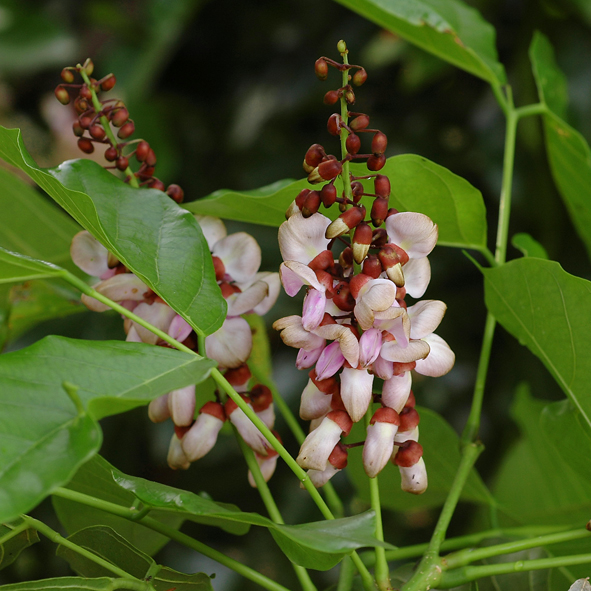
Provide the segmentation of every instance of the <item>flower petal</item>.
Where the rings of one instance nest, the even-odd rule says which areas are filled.
[[[423,359],[429,355],[429,345],[423,340],[415,340],[409,342],[409,344],[405,347],[400,346],[397,341],[384,343],[381,351],[381,355],[384,359],[395,362],[406,363]]]
[[[251,330],[246,320],[240,317],[232,317],[225,320],[221,328],[214,333],[206,337],[205,342],[206,356],[218,362],[221,367],[226,368],[232,368],[237,367],[245,363],[249,356],[252,349],[252,335]]]
[[[303,420],[310,420],[324,416],[331,410],[331,404],[332,396],[326,394],[319,390],[310,378],[302,393],[299,412],[300,416]]]
[[[168,403],[170,414],[175,425],[185,427],[191,425],[194,418],[196,401],[195,396],[195,385],[190,385],[183,388],[171,391],[168,395]]]
[[[414,298],[419,298],[423,296],[429,284],[431,276],[431,270],[429,261],[427,257],[422,257],[414,259],[410,259],[403,269],[405,280],[405,288],[407,293]]]
[[[296,261],[288,261],[280,264],[280,279],[287,294],[291,297],[295,296],[299,291],[303,285],[310,285],[320,292],[324,292],[326,288],[319,282],[315,273],[310,267],[303,263]]]
[[[181,469],[185,470],[190,467],[190,463],[183,450],[179,439],[175,433],[171,439],[169,447],[167,461],[170,468],[175,469]]]
[[[434,332],[439,325],[446,311],[447,307],[444,302],[436,300],[423,300],[407,308],[407,312],[411,322],[410,338],[415,339],[421,339]]]
[[[296,348],[304,349],[307,351],[314,351],[324,346],[325,342],[323,338],[312,332],[307,331],[303,328],[301,317],[294,315],[277,320],[273,325],[273,329],[281,330],[281,338],[286,345]]]
[[[382,392],[382,403],[386,406],[393,409],[397,412],[400,413],[404,407],[409,397],[412,384],[412,377],[410,371],[407,371],[398,376],[393,376],[384,382]]]
[[[367,435],[365,443],[363,447],[363,466],[366,473],[370,478],[376,477],[386,465],[389,461],[394,447],[394,438],[399,427],[395,424],[383,422],[376,422],[367,426]]]
[[[343,366],[345,359],[341,351],[340,344],[335,341],[324,348],[316,364],[316,368],[315,368],[318,380],[322,380],[332,376]]]
[[[330,225],[331,220],[321,214],[317,213],[305,219],[301,213],[296,213],[280,226],[278,234],[279,245],[282,257],[284,261],[298,261],[307,265],[311,261],[319,254],[327,249],[329,240],[325,238],[325,234],[326,228]]]
[[[227,299],[228,308],[227,317],[235,316],[239,316],[252,310],[267,297],[269,288],[267,283],[263,281],[255,281],[244,291],[231,294]]]
[[[253,312],[260,316],[265,315],[273,306],[277,300],[281,286],[279,274],[276,272],[260,272],[255,275],[255,281],[264,281],[268,287],[267,295],[258,305],[254,307]]]
[[[418,495],[423,493],[427,490],[428,482],[427,474],[423,457],[418,462],[409,468],[399,467],[401,478],[401,487],[403,491]]]
[[[74,263],[82,270],[86,273],[92,276],[99,277],[109,271],[108,260],[108,250],[97,240],[88,231],[84,230],[76,234],[72,239],[70,250],[71,257]]]
[[[364,369],[359,370],[350,368],[344,368],[341,373],[341,397],[344,405],[353,422],[358,422],[365,414],[372,399],[372,388],[374,376]]]
[[[226,274],[230,276],[231,280],[241,283],[250,281],[256,275],[261,263],[261,250],[256,240],[250,235],[244,232],[238,232],[225,237],[216,242],[212,250],[212,254],[220,258],[225,266]]]
[[[312,469],[322,471],[326,469],[328,462],[328,458],[337,443],[340,441],[342,430],[340,426],[330,418],[325,417],[318,428],[309,433],[302,445],[296,461],[303,469]]]
[[[431,334],[424,338],[421,342],[425,342],[429,345],[430,349],[429,355],[423,359],[418,359],[416,363],[415,371],[423,375],[434,377],[439,377],[444,375],[452,369],[455,362],[455,355],[447,343],[442,338],[435,334]]]
[[[322,321],[324,317],[326,301],[326,297],[324,291],[319,291],[315,289],[309,289],[304,299],[302,315],[302,324],[304,329],[310,331],[318,327]]]
[[[425,257],[434,249],[438,236],[438,228],[429,217],[421,213],[409,212],[402,212],[389,216],[386,220],[386,227],[389,240],[399,246],[406,251],[410,258],[418,258]]]
[[[342,354],[352,367],[357,367],[359,358],[359,342],[357,338],[347,325],[331,324],[317,327],[314,331],[316,335],[329,340],[338,340]]]
[[[222,427],[224,422],[218,418],[208,413],[200,413],[197,419],[183,437],[181,441],[182,449],[188,460],[192,462],[199,459],[208,453],[214,446],[217,440],[218,434]]]
[[[207,216],[193,215],[201,228],[210,250],[211,251],[216,243],[227,235],[227,232],[225,226],[222,221],[218,218]]]
[[[167,332],[173,319],[176,314],[167,304],[156,302],[149,304],[142,301],[134,310],[135,314],[162,331]],[[156,344],[160,338],[157,335],[135,322],[133,322],[133,326],[144,343]]]

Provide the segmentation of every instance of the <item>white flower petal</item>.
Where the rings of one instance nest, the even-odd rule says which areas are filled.
[[[240,317],[232,317],[225,320],[221,328],[214,333],[206,337],[205,342],[206,356],[218,362],[221,368],[232,368],[237,367],[245,363],[249,356],[252,349],[252,335],[251,330],[246,320]]]
[[[365,443],[363,447],[363,464],[366,474],[371,478],[376,477],[389,461],[394,447],[394,438],[398,430],[398,426],[392,423],[380,422],[376,422],[367,426],[367,435]]]
[[[165,394],[151,401],[148,407],[148,414],[151,421],[155,423],[159,423],[164,421],[170,418],[170,413],[168,405],[168,394]]]
[[[142,302],[134,310],[135,314],[162,331],[167,332],[173,319],[177,313],[167,305],[159,302],[154,302],[150,304]],[[160,338],[157,335],[135,322],[133,322],[133,326],[144,343],[156,344]]]
[[[277,272],[260,272],[255,275],[255,281],[264,281],[268,287],[267,295],[258,305],[254,307],[253,312],[258,315],[261,316],[265,315],[273,306],[277,300],[280,290],[281,285],[279,275]]]
[[[429,345],[423,340],[410,341],[406,347],[400,346],[396,341],[384,343],[381,351],[381,355],[384,359],[395,362],[406,363],[423,359],[429,355]]]
[[[389,240],[399,246],[406,251],[410,258],[417,258],[426,257],[433,249],[437,241],[438,235],[437,225],[433,223],[429,217],[423,214],[412,212],[403,212],[389,216],[386,220],[386,227]]]
[[[108,250],[86,230],[85,230],[78,233],[73,237],[70,249],[71,258],[76,265],[86,273],[92,276],[99,277],[109,271],[108,262]]]
[[[386,406],[393,409],[397,412],[400,413],[404,407],[409,397],[412,384],[412,377],[410,371],[409,371],[397,376],[393,376],[384,382],[382,392],[382,403]]]
[[[359,370],[350,368],[344,368],[340,374],[341,380],[341,397],[344,405],[353,422],[358,422],[365,414],[372,399],[372,388],[374,376],[364,369]]]
[[[340,440],[342,429],[335,421],[325,417],[318,428],[309,433],[302,445],[296,461],[303,469],[312,469],[322,471],[326,469],[328,462],[328,458],[336,445]]]
[[[211,251],[216,243],[227,235],[227,233],[224,223],[218,218],[207,216],[194,215],[195,218],[201,228],[210,250]]]
[[[327,414],[331,409],[331,404],[332,396],[325,394],[319,390],[310,378],[302,393],[300,404],[300,409],[299,413],[301,418],[308,421],[314,419],[319,418]]]
[[[267,283],[263,281],[256,281],[244,291],[231,294],[227,299],[228,308],[227,317],[235,316],[239,316],[252,310],[267,297],[269,288]]]
[[[195,396],[195,385],[190,385],[183,388],[171,391],[168,395],[168,403],[170,415],[175,425],[180,426],[190,426],[194,418],[196,401]]]
[[[314,331],[316,335],[329,340],[338,340],[342,354],[352,367],[357,367],[359,358],[359,342],[357,338],[350,329],[345,325],[331,324],[317,327]]]
[[[414,298],[419,298],[423,296],[429,284],[431,276],[431,270],[429,261],[427,257],[422,257],[414,259],[410,259],[403,269],[405,280],[405,288],[407,293]]]
[[[410,339],[421,339],[434,332],[439,325],[446,311],[447,307],[444,302],[436,300],[423,300],[407,308],[407,312],[411,322]]]
[[[198,460],[209,452],[214,446],[217,440],[218,434],[224,423],[218,418],[207,413],[200,413],[195,422],[182,438],[181,443],[182,448],[188,460],[192,462]]]
[[[298,261],[307,265],[311,261],[319,254],[327,249],[329,240],[325,238],[325,232],[331,220],[319,213],[314,214],[308,218],[304,218],[301,213],[296,213],[280,226],[278,234],[279,245],[282,257],[284,261]]]
[[[181,443],[175,433],[172,437],[170,442],[167,460],[169,467],[173,469],[181,469],[185,470],[190,467],[190,463],[181,446]]]
[[[399,467],[401,478],[401,487],[403,491],[418,495],[423,493],[426,491],[428,484],[427,474],[425,464],[422,457],[418,462],[409,468]]]
[[[421,342],[427,342],[430,348],[429,355],[424,359],[417,360],[415,370],[420,374],[433,377],[439,377],[446,374],[452,369],[455,362],[455,355],[447,343],[442,338],[435,334],[431,334],[424,338]]]
[[[230,276],[232,280],[241,283],[251,281],[259,269],[261,262],[261,250],[256,240],[250,235],[244,232],[239,232],[230,235],[216,242],[212,250],[212,254],[220,258],[225,266],[226,274]]]

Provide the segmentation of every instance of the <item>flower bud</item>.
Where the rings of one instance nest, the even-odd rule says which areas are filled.
[[[421,457],[416,464],[407,468],[405,467],[399,467],[401,478],[401,488],[403,491],[418,495],[424,493],[428,486],[428,482],[425,464],[423,458]]]
[[[378,228],[373,231],[373,235],[372,246],[378,248],[380,248],[387,244],[388,238],[387,232],[385,228]]]
[[[317,191],[310,191],[307,195],[302,208],[302,214],[304,218],[308,218],[317,212],[319,208],[321,202],[320,193]]]
[[[129,114],[128,110],[124,107],[120,107],[110,112],[110,117],[111,121],[115,127],[121,127],[129,118]]]
[[[333,90],[331,90],[326,93],[323,100],[324,104],[329,105],[334,105],[339,99],[340,98],[339,91]]]
[[[94,70],[94,65],[93,61],[89,58],[87,58],[83,65],[83,67],[85,71],[88,76],[91,76]]]
[[[60,85],[58,85],[55,89],[54,93],[57,99],[61,104],[66,105],[70,103],[70,97],[69,93],[67,89]]]
[[[346,149],[349,154],[356,154],[359,152],[361,145],[361,141],[358,135],[354,134],[355,133],[350,133],[346,140]]]
[[[105,138],[106,134],[105,130],[102,126],[98,124],[94,124],[89,127],[89,132],[91,136],[95,139],[99,141],[101,141]]]
[[[368,115],[361,114],[356,117],[349,122],[349,126],[352,130],[356,131],[365,130],[368,126],[370,121]]]
[[[404,405],[406,406],[403,409],[400,413],[400,425],[399,430],[402,432],[412,431],[414,429],[419,425],[420,419],[419,413],[413,407]]]
[[[333,302],[340,310],[351,312],[355,307],[355,301],[353,297],[350,292],[349,284],[345,281],[340,281],[335,287],[335,294],[333,297]]]
[[[356,86],[360,86],[366,82],[367,78],[367,73],[365,69],[363,68],[359,68],[355,73],[352,78],[352,83]]]
[[[389,408],[380,408],[374,414],[371,419],[370,424],[367,428],[367,437],[363,449],[363,464],[366,474],[371,478],[376,477],[389,461],[393,451],[394,445],[394,438],[397,432],[400,421],[397,412]]]
[[[387,145],[387,136],[382,132],[378,131],[373,137],[371,147],[371,151],[376,155],[382,154],[385,152]]]
[[[166,191],[167,195],[172,199],[178,204],[182,202],[184,198],[184,192],[182,188],[176,184],[170,184]]]
[[[374,191],[377,196],[385,198],[389,198],[391,191],[391,187],[390,182],[387,176],[383,175],[376,175],[374,182]]]
[[[190,462],[187,458],[182,448],[179,437],[175,433],[171,440],[168,452],[167,460],[168,466],[174,470],[179,469],[187,470],[190,466]]]
[[[80,114],[83,113],[89,109],[89,105],[86,99],[84,99],[80,97],[76,97],[74,104],[76,112]]]
[[[337,44],[337,51],[342,54],[345,53],[347,53],[347,48],[346,44],[344,40],[339,40],[339,41]]]
[[[386,158],[385,154],[381,154],[377,155],[373,153],[368,159],[366,164],[369,171],[375,172],[381,170],[384,166],[386,162]]]
[[[372,238],[372,228],[365,222],[361,222],[356,228],[354,233],[352,246],[354,259],[359,264],[361,264],[368,254]]]
[[[268,455],[266,444],[266,440],[264,437],[242,410],[237,405],[230,397],[226,402],[224,407],[225,413],[228,418],[236,428],[246,443],[254,450],[258,453],[264,456]],[[243,395],[243,398],[250,408],[253,409],[250,403]]]
[[[340,134],[342,122],[341,116],[337,113],[333,113],[329,118],[327,124],[327,129],[330,134],[334,136],[339,136]]]
[[[108,76],[104,78],[100,85],[102,91],[108,91],[110,90],[114,87],[116,83],[116,79],[114,75],[113,74],[109,74]]]
[[[322,471],[316,470],[308,470],[308,476],[316,488],[319,488],[323,486],[335,475],[347,466],[348,458],[348,453],[347,448],[339,441],[329,456],[326,469]],[[303,489],[303,484],[300,485]]]
[[[355,102],[355,95],[351,87],[350,86],[345,90],[344,95],[345,100],[348,105],[353,105]]]
[[[104,156],[106,160],[112,162],[116,160],[118,156],[117,149],[114,147],[109,147],[105,152]]]
[[[401,467],[410,467],[416,464],[423,455],[423,448],[419,443],[413,440],[409,440],[403,443],[400,443],[398,452],[396,454],[393,460],[395,464]]]
[[[61,72],[60,76],[65,83],[73,83],[75,78],[73,72],[68,68],[64,68]]]
[[[322,145],[318,144],[313,144],[307,151],[305,155],[304,163],[311,169],[306,171],[309,173],[314,168],[318,166],[322,160],[326,155],[325,151]]]
[[[381,263],[376,255],[370,254],[365,260],[363,264],[362,270],[363,274],[369,275],[371,278],[376,279],[380,276],[383,270]]]
[[[135,131],[135,127],[134,122],[130,120],[121,127],[118,132],[117,135],[120,139],[126,139],[132,135]]]
[[[217,436],[223,425],[226,419],[223,407],[220,403],[209,401],[201,408],[197,419],[183,437],[181,441],[181,446],[188,460],[192,462],[198,460],[209,452],[214,446],[217,440]]]
[[[164,192],[165,188],[165,186],[163,182],[159,179],[154,177],[148,183],[148,187],[159,190]]]
[[[376,228],[382,225],[387,216],[388,210],[388,199],[383,197],[376,197],[372,206],[370,215],[371,217],[372,223]]]
[[[351,188],[353,199],[355,203],[359,203],[359,202],[364,194],[364,188],[361,182],[360,181],[356,181],[352,183],[351,184]]]
[[[329,208],[331,206],[336,202],[337,196],[337,192],[336,188],[333,183],[329,183],[324,185],[320,192],[321,200],[325,208]]]
[[[128,168],[129,164],[128,158],[124,156],[120,156],[116,161],[116,166],[119,170],[124,171]]]
[[[136,148],[136,159],[140,162],[144,162],[147,158],[150,147],[147,141],[142,140],[138,144]]]
[[[328,76],[328,64],[323,58],[319,58],[315,63],[315,73],[318,79],[322,81],[326,80]]]
[[[74,135],[78,137],[79,137],[83,136],[84,132],[84,130],[81,126],[78,120],[76,120],[72,125]]]
[[[86,138],[79,138],[77,144],[78,144],[78,148],[85,153],[90,154],[94,152],[94,146],[90,139]]]
[[[346,247],[339,256],[339,264],[344,268],[342,269],[347,269],[353,266],[353,252],[351,247]]]
[[[82,98],[88,100],[86,101],[91,101],[92,99],[92,93],[88,86],[83,84],[80,88],[79,92],[79,96]]]
[[[153,149],[149,148],[146,158],[145,162],[148,167],[152,167],[155,166],[157,161],[155,153]]]
[[[327,227],[325,237],[330,240],[348,232],[353,228],[357,226],[360,222],[364,220],[366,211],[364,206],[359,207],[352,207],[343,213]]]

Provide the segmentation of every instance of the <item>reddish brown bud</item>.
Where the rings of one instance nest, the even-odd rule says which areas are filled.
[[[223,281],[218,285],[220,285],[220,289],[223,297],[227,299],[232,295],[236,293],[241,293],[241,289],[237,285],[228,283],[227,281]],[[158,179],[153,179],[156,180]]]
[[[379,228],[373,231],[373,235],[372,246],[379,248],[387,244],[388,239],[386,230],[383,228]]]
[[[338,391],[338,383],[337,378],[333,376],[322,380],[318,380],[316,376],[316,372],[314,369],[309,372],[309,376],[312,381],[317,388],[323,393],[328,395],[333,394]]]
[[[396,425],[401,425],[401,418],[397,412],[393,409],[388,407],[382,407],[377,409],[370,420],[370,424],[372,425],[378,422],[388,423]]]
[[[361,146],[361,142],[359,136],[351,132],[346,139],[346,148],[348,153],[353,154],[357,154]]]
[[[383,133],[378,131],[374,136],[372,140],[371,149],[374,154],[382,154],[385,152],[387,145],[387,136]]]
[[[341,253],[339,257],[339,262],[341,266],[345,269],[350,268],[353,264],[353,253],[352,248],[348,246]]]
[[[388,211],[387,218],[400,212],[395,208],[390,208]]]
[[[363,68],[359,68],[355,73],[352,78],[352,83],[356,86],[360,86],[366,82],[367,78],[367,73],[365,69]]]
[[[78,137],[80,137],[84,134],[84,130],[80,124],[78,120],[75,120],[72,126],[74,135]]]
[[[353,199],[355,203],[359,203],[359,202],[364,194],[364,188],[361,182],[357,181],[356,181],[352,183],[351,184],[351,188]]]
[[[355,103],[355,95],[353,91],[349,86],[345,91],[344,93],[344,97],[347,104],[352,105]]]
[[[356,300],[358,296],[361,289],[367,282],[371,280],[371,277],[363,273],[358,274],[353,276],[350,280],[349,286],[352,295]]]
[[[190,428],[190,424],[189,426],[181,426],[175,425],[174,428],[175,434],[179,440],[181,440]]]
[[[199,411],[200,414],[208,414],[218,419],[223,422],[227,419],[226,418],[223,405],[221,403],[212,401],[208,401],[203,405]]]
[[[300,210],[302,210],[305,201],[308,195],[311,191],[310,189],[304,189],[296,196],[295,201],[295,203]]]
[[[128,168],[129,164],[128,158],[124,156],[120,156],[116,161],[116,166],[119,170],[124,171]]]
[[[85,71],[88,76],[91,76],[94,70],[94,65],[91,59],[89,58],[88,57],[84,63],[83,67]]]
[[[110,112],[110,117],[111,121],[115,127],[121,127],[129,118],[129,112],[125,107],[121,107]]]
[[[318,79],[323,81],[327,79],[328,75],[328,64],[324,59],[320,58],[315,62],[315,73]]]
[[[364,220],[366,211],[362,205],[361,207],[352,207],[343,213],[327,227],[325,235],[327,239],[335,238],[343,234],[348,232],[353,228],[357,226],[360,222]]]
[[[337,160],[325,160],[318,165],[318,173],[322,179],[327,180],[332,180],[341,173],[342,169],[342,164]]]
[[[324,250],[317,255],[308,265],[313,271],[324,271],[328,269],[332,269],[334,265],[333,253],[329,250]]]
[[[106,160],[112,162],[116,160],[118,156],[117,148],[113,147],[109,147],[105,152],[104,156]]]
[[[79,96],[82,98],[88,100],[86,101],[91,101],[92,99],[92,93],[88,87],[88,86],[84,85],[80,88],[79,92]]]
[[[114,87],[116,83],[116,79],[114,75],[113,74],[109,74],[108,76],[104,78],[100,85],[102,91],[108,91],[110,90]]]
[[[325,151],[322,145],[318,144],[313,144],[307,151],[305,157],[305,163],[309,166],[313,168],[317,167],[326,155]]]
[[[81,138],[77,141],[79,149],[85,153],[90,154],[94,152],[94,146],[90,139],[86,138]]]
[[[333,90],[331,90],[326,93],[323,100],[324,104],[329,105],[334,105],[339,99],[340,98],[339,91]]]
[[[348,461],[348,451],[346,447],[339,441],[329,456],[328,461],[335,469],[340,470],[346,468]]]
[[[172,199],[178,204],[182,202],[184,198],[184,192],[182,188],[176,184],[170,184],[166,191],[167,195]]]
[[[377,256],[372,254],[367,257],[364,262],[362,270],[364,274],[368,275],[374,279],[377,279],[381,274],[383,270],[382,266]]]
[[[148,182],[148,186],[151,188],[159,190],[164,192],[165,190],[165,186],[163,182],[159,179],[154,177]]]
[[[383,154],[375,155],[377,154],[372,154],[367,161],[367,166],[368,170],[374,172],[382,169],[386,162],[386,156]]]
[[[350,292],[350,288],[348,283],[344,281],[340,281],[335,287],[335,294],[333,298],[334,304],[340,309],[344,311],[353,311],[355,304],[355,300]]]
[[[416,404],[416,401],[414,393],[411,389],[409,396],[409,397],[405,405],[405,409],[407,407],[414,408]]]
[[[388,198],[378,197],[374,201],[371,211],[370,216],[373,224],[376,228],[382,225],[387,216],[388,208]]]
[[[330,134],[334,136],[339,136],[340,134],[342,119],[338,113],[333,113],[329,118],[327,124],[327,129]]]
[[[66,68],[64,68],[61,72],[60,76],[65,83],[73,83],[75,78],[73,73],[70,69]]]
[[[365,129],[368,127],[370,121],[368,116],[363,114],[356,117],[349,122],[349,127],[354,130],[357,131]]]
[[[154,150],[150,148],[147,155],[145,162],[148,167],[153,167],[155,166],[157,161],[156,156]]]
[[[103,140],[106,134],[106,133],[102,126],[98,124],[94,124],[89,127],[89,132],[91,136],[95,139],[99,141]]]
[[[374,180],[374,184],[375,194],[380,197],[389,198],[391,191],[391,187],[390,182],[387,176],[383,175],[376,175]]]
[[[301,210],[304,218],[308,218],[309,217],[318,211],[321,202],[320,193],[317,191],[310,191],[307,195]]]
[[[89,129],[92,123],[93,119],[93,117],[87,115],[79,118],[79,122],[80,126],[84,129]]]
[[[67,90],[67,89],[60,85],[58,85],[55,89],[54,93],[57,99],[61,104],[65,105],[69,104],[70,100],[70,96]]]
[[[368,254],[372,238],[372,228],[365,222],[361,222],[356,228],[354,233],[352,246],[354,258],[357,263],[361,264]]]
[[[150,149],[149,143],[143,140],[138,143],[136,150],[136,158],[140,163],[145,161]]]
[[[393,243],[385,244],[380,253],[384,253],[383,257],[384,256],[389,256],[393,261],[396,260],[396,265],[399,261],[403,266],[409,261],[409,257],[406,251],[397,245]]]
[[[421,458],[423,454],[423,448],[417,441],[409,440],[399,445],[399,449],[394,459],[395,464],[401,467],[410,467],[416,464]]]
[[[119,130],[117,134],[117,136],[121,139],[126,139],[130,136],[135,132],[135,127],[133,121],[130,120],[122,126]]]
[[[415,408],[408,406],[403,409],[400,414],[400,423],[399,432],[405,432],[410,431],[414,429],[419,425],[420,419],[419,413],[417,412]]]
[[[76,97],[74,104],[76,112],[80,114],[83,113],[89,109],[89,105],[87,100],[80,97]]]
[[[244,364],[236,368],[230,369],[225,372],[224,376],[232,386],[242,386],[247,383],[251,376],[250,370],[246,364]]]
[[[260,412],[268,408],[272,404],[273,400],[273,396],[271,390],[266,386],[262,384],[258,384],[252,388],[250,392],[250,396],[252,403],[253,408],[256,412]]]
[[[150,178],[154,174],[155,168],[152,166],[148,166],[142,165],[142,166],[138,172],[138,177],[142,180],[146,180]]]
[[[333,421],[339,425],[344,435],[346,436],[350,433],[353,423],[350,417],[347,412],[337,410],[333,410],[327,414],[327,418]]]
[[[331,183],[324,185],[320,192],[320,196],[323,204],[327,209],[336,202],[337,195],[337,191],[335,186]]]

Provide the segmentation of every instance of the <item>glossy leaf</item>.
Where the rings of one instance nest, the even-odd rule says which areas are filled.
[[[520,251],[521,251],[524,256],[538,258],[547,259],[549,258],[545,248],[530,235],[526,233],[518,233],[513,236],[511,240],[511,244]]]
[[[55,591],[67,589],[69,591],[114,591],[125,587],[115,579],[103,577],[104,578],[89,579],[85,577],[73,577],[64,577],[52,578],[0,586],[1,591]]]
[[[139,478],[124,475],[115,471],[113,475],[116,482],[124,489],[132,492],[144,505],[181,514],[188,518],[216,525],[223,521],[261,526],[269,529],[276,541],[290,560],[305,567],[323,570],[331,568],[353,549],[368,546],[390,546],[374,539],[374,526],[375,514],[371,511],[347,518],[335,520],[309,523],[301,525],[277,525],[269,519],[255,513],[245,513],[228,509],[196,494]]]
[[[220,327],[225,317],[226,305],[216,282],[210,253],[200,228],[193,216],[177,206],[164,192],[152,189],[135,189],[124,183],[91,160],[76,160],[68,161],[53,169],[39,169],[24,147],[19,131],[0,128],[0,157],[23,170],[82,225],[88,230],[199,332],[210,334]]]
[[[0,571],[14,562],[22,551],[39,541],[39,537],[36,531],[32,529],[26,529],[14,535],[0,545]],[[9,525],[5,524],[0,524],[0,539],[10,534],[16,524]]]
[[[538,32],[534,37],[530,50],[530,56],[541,102],[546,104],[548,110],[543,116],[547,154],[553,178],[567,208],[573,224],[591,256],[591,149],[583,136],[563,120],[567,100],[565,79],[555,62],[552,48],[546,38]]]
[[[493,27],[483,19],[479,13],[459,0],[372,0],[337,0],[342,4],[371,21],[444,60],[493,84],[504,84],[506,79],[503,66],[499,63],[495,43],[495,32]]]
[[[148,579],[157,591],[169,591],[173,586],[178,591],[212,591],[210,576],[203,573],[188,575],[158,565],[154,560],[131,544],[123,537],[109,527],[101,526],[95,526],[81,530],[70,536],[68,540],[94,553],[135,577],[141,580]],[[74,571],[86,577],[96,577],[113,576],[112,571],[67,547],[60,545],[56,553],[66,560]]]
[[[416,508],[427,508],[441,506],[445,500],[460,461],[459,438],[453,429],[440,415],[426,408],[418,408],[421,418],[420,427],[420,442],[423,447],[429,485],[426,492],[418,496],[402,491],[400,485],[399,468],[391,464],[387,465],[379,475],[380,491],[380,499],[383,506],[400,511]],[[353,449],[349,456],[347,470],[349,475],[356,487],[359,495],[363,501],[370,503],[368,478],[363,468],[361,453],[356,453]],[[494,502],[490,494],[475,470],[473,470],[462,493],[462,500],[483,504],[490,504]],[[365,426],[357,422],[348,438],[350,442],[365,440]]]
[[[541,414],[547,403],[533,398],[526,387],[521,387],[518,391],[511,410],[512,418],[518,423],[522,437],[509,453],[502,465],[493,486],[493,492],[504,517],[505,524],[540,525],[579,525],[583,527],[588,520],[591,513],[591,499],[588,494],[591,481],[589,474],[577,473],[564,463],[540,426]]]
[[[481,193],[468,182],[445,168],[417,155],[403,155],[389,158],[381,173],[389,176],[394,189],[390,199],[391,206],[403,211],[415,211],[428,215],[439,225],[439,244],[479,250],[486,247],[486,212]],[[278,226],[285,221],[285,212],[302,188],[319,188],[307,183],[306,178],[298,181],[283,181],[253,191],[237,192],[226,190],[218,191],[209,196],[185,205],[190,211],[205,215],[218,215],[227,219]],[[368,173],[365,165],[351,165],[352,173],[360,176]],[[334,207],[327,211],[323,207],[319,212],[334,218],[339,215],[338,207]],[[372,181],[363,181],[369,193],[373,193]],[[364,203],[371,208],[371,199],[366,197]]]
[[[488,309],[503,326],[507,330],[541,360],[579,412],[585,425],[591,430],[591,393],[588,386],[591,381],[591,365],[587,362],[591,356],[591,342],[589,338],[591,331],[591,283],[567,273],[555,262],[532,258],[521,258],[495,268],[483,270],[485,281],[485,300]]]
[[[0,246],[0,284],[21,282],[35,279],[54,278],[60,277],[64,271],[58,266],[31,258],[24,255],[6,250]]]
[[[61,337],[47,337],[32,346],[0,356],[0,491],[0,522],[9,520],[35,506],[56,487],[68,482],[79,466],[97,452],[101,442],[101,433],[97,420],[147,403],[152,399],[173,389],[200,382],[208,376],[214,362],[174,350],[139,343],[78,341]],[[80,415],[63,388],[65,380],[78,387],[78,396],[87,413]]]

